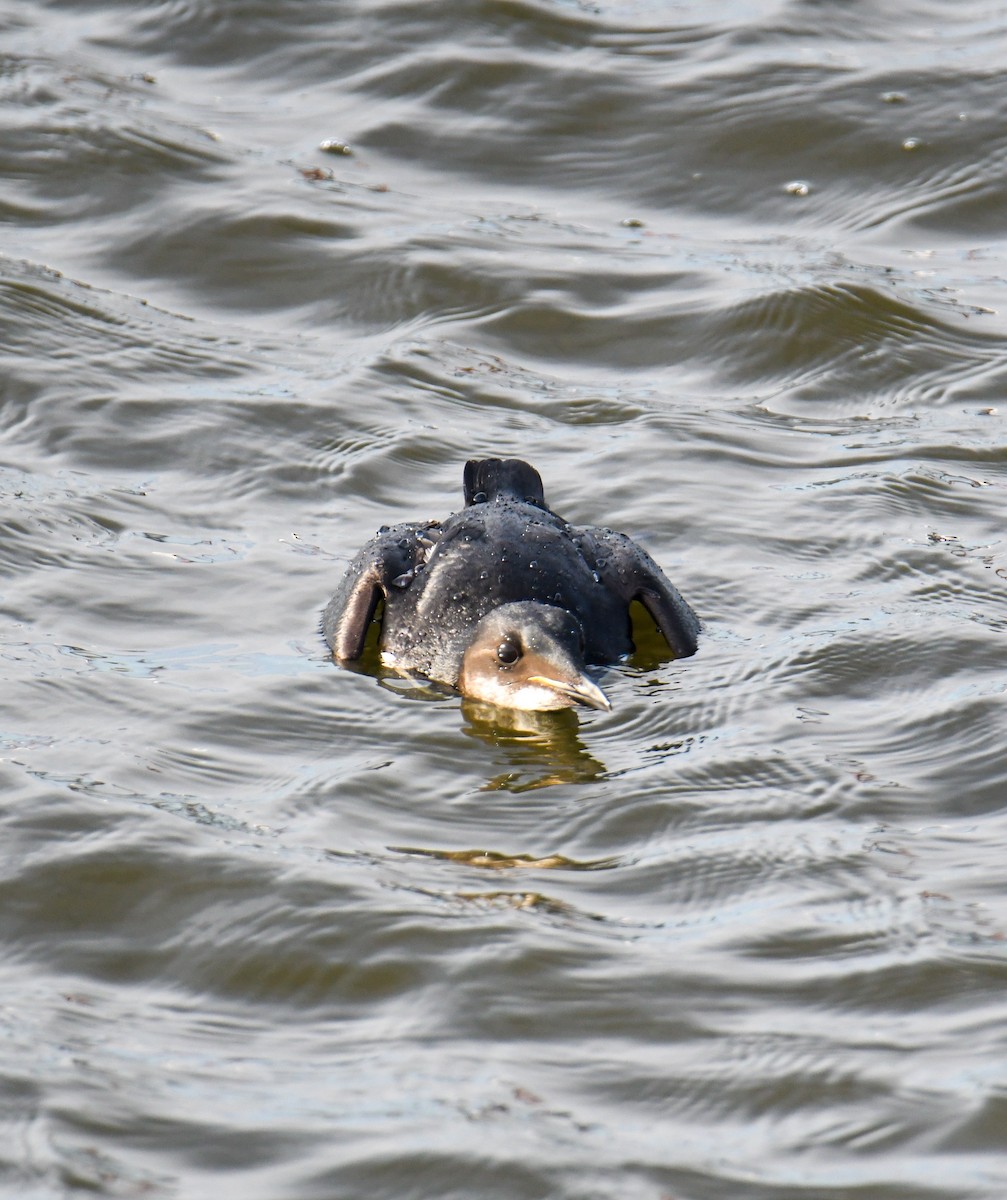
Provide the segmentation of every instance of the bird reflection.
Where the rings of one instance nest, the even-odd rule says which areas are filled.
[[[462,731],[468,736],[480,740],[505,759],[507,769],[491,777],[481,790],[519,793],[567,783],[588,783],[605,777],[608,768],[589,752],[579,737],[580,719],[574,708],[548,712],[512,709],[461,698]],[[378,648],[378,621],[374,621],[361,659],[343,666],[376,679],[380,686],[409,701],[443,701],[457,696],[456,689],[382,664]],[[624,668],[631,675],[642,676],[661,668],[673,657],[651,618],[637,603],[630,607],[636,651]]]
[[[536,712],[502,708],[470,700],[462,700],[461,710],[464,721],[463,732],[502,752],[510,769],[491,778],[482,789],[488,791],[504,790],[518,793],[565,783],[585,783],[604,777],[606,767],[588,752],[578,735],[579,723],[576,713],[569,709],[550,712]]]
[[[545,712],[510,709],[463,698],[461,702],[462,732],[481,741],[494,750],[502,752],[510,769],[490,778],[481,790],[522,792],[565,783],[586,783],[605,777],[606,767],[588,751],[578,736],[579,720],[575,710],[567,709]],[[375,678],[380,686],[409,701],[443,701],[458,695],[454,688],[384,666],[374,650],[353,664],[346,664],[349,669]]]

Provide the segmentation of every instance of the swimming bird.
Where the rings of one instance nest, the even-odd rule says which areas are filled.
[[[466,697],[510,708],[544,711],[582,704],[606,711],[612,705],[587,673],[587,664],[614,664],[633,652],[629,605],[641,601],[678,658],[695,654],[700,624],[694,612],[648,554],[626,535],[605,528],[573,527],[547,507],[540,473],[523,460],[489,458],[465,463],[463,509],[444,520],[383,526],[353,559],[323,615],[322,629],[336,662],[360,657],[369,625],[382,601],[380,644],[382,660],[396,669],[455,686]]]

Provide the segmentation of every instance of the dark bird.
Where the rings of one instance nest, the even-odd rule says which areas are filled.
[[[380,643],[382,661],[397,669],[453,685],[465,696],[510,708],[547,711],[579,703],[608,710],[611,703],[587,674],[586,664],[613,664],[633,652],[629,606],[636,599],[646,608],[677,657],[695,654],[700,625],[696,615],[648,554],[626,535],[603,528],[573,527],[547,507],[540,474],[523,460],[469,460],[464,469],[464,509],[444,520],[384,526],[356,555],[323,615],[323,632],[337,662],[358,659],[379,602],[384,602]]]

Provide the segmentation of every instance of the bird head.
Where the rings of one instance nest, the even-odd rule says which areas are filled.
[[[612,706],[598,686],[587,676],[583,653],[584,640],[582,627],[574,615],[563,609],[530,600],[498,606],[482,618],[464,655],[458,681],[459,690],[467,697],[508,708],[539,711],[559,709],[581,704],[606,711]]]

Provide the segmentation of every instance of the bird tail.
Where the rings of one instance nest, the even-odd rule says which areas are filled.
[[[464,493],[466,505],[504,498],[511,498],[526,501],[542,508],[546,507],[541,477],[534,468],[522,460],[490,458],[481,460],[468,460],[464,470]]]

